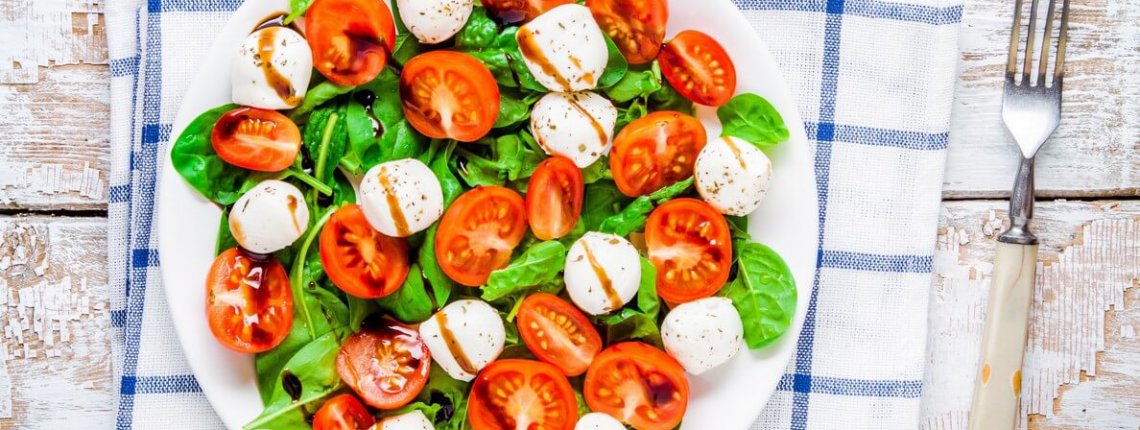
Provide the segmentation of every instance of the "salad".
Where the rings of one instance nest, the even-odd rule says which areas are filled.
[[[199,114],[172,145],[172,164],[190,186],[223,209],[214,262],[205,277],[208,325],[220,344],[255,357],[258,386],[266,408],[245,429],[388,430],[460,429],[665,430],[679,427],[689,401],[689,378],[728,362],[744,348],[764,348],[786,332],[796,311],[796,287],[787,265],[775,251],[749,238],[746,216],[763,203],[773,168],[763,149],[788,139],[788,132],[777,110],[758,94],[737,94],[733,60],[714,38],[692,29],[666,40],[667,0],[397,0],[390,6],[384,0],[292,0],[291,14],[269,18],[249,33],[232,65],[232,103]],[[724,133],[711,137],[694,112],[715,110]]]

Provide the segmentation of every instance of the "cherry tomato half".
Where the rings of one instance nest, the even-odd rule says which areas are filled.
[[[231,248],[217,256],[208,272],[206,284],[207,300],[207,319],[212,333],[221,344],[233,350],[244,353],[258,353],[272,349],[283,341],[292,327],[293,313],[293,299],[287,274],[282,265],[271,256],[255,259],[237,248]]]
[[[366,321],[361,330],[348,338],[342,345],[336,360],[337,371],[341,379],[350,387],[370,406],[385,410],[400,408],[412,401],[424,389],[430,370],[431,356],[418,331],[391,320],[379,318],[374,318]]]
[[[688,404],[689,392],[688,382],[680,363],[661,350],[640,342],[627,342],[613,345],[603,351],[597,356],[586,374],[583,393],[587,404],[591,410],[609,414],[638,430],[671,430],[681,422]]]
[[[709,35],[695,30],[689,30],[680,33],[665,45],[659,56],[662,73],[669,83],[685,97],[696,103],[711,106],[719,106],[728,102],[736,91],[737,76],[733,61],[724,48]]]
[[[503,22],[509,24],[529,21],[554,7],[566,4],[574,3],[574,0],[483,0],[482,3],[492,15],[497,17]]]
[[[559,156],[550,158],[539,164],[529,181],[525,201],[528,221],[535,236],[542,240],[560,238],[571,232],[580,218],[584,194],[583,174],[571,160]]]
[[[346,293],[361,298],[370,299],[383,297],[393,293],[401,287],[409,272],[408,247],[405,239],[386,236],[372,228],[358,205],[353,204],[342,207],[333,214],[321,232],[319,245],[321,261],[331,281]]]
[[[632,197],[649,194],[692,176],[697,156],[707,142],[706,130],[696,117],[673,111],[658,111],[629,123],[615,138],[610,160],[615,183],[623,194]]]
[[[440,222],[435,242],[435,252],[441,268],[448,277],[463,285],[477,287],[485,284],[492,271],[505,267],[509,262],[513,250],[521,240],[526,228],[523,198],[514,191],[504,187],[486,186],[472,189],[459,196],[446,211]]]
[[[405,115],[410,124],[419,132],[431,138],[442,139],[452,139],[464,142],[470,142],[480,139],[490,131],[497,119],[500,106],[500,95],[497,82],[485,65],[477,59],[467,54],[451,51],[433,51],[411,58],[401,72],[399,89]]]
[[[299,129],[291,119],[275,111],[248,107],[239,107],[222,115],[212,129],[211,140],[213,148],[220,158],[232,165],[256,171],[273,172],[284,170],[293,164],[300,150],[301,136]]]
[[[577,401],[569,382],[559,369],[549,364],[537,361],[517,359],[506,359],[493,362],[483,369],[473,383],[468,405],[468,418],[473,430],[510,430],[521,429],[572,430],[577,422]]]
[[[537,293],[526,297],[520,306],[516,321],[520,336],[529,350],[538,358],[557,367],[565,374],[570,377],[578,376],[585,372],[602,346],[602,340],[597,331],[584,314],[571,304],[553,294]]]
[[[395,45],[395,23],[386,2],[382,0],[314,0],[305,14],[305,33],[313,54],[313,66],[323,75],[334,83],[347,86],[359,85],[372,81],[382,72]]]
[[[679,304],[714,295],[724,284],[729,276],[732,253],[730,232],[727,222],[719,212],[700,199],[683,198],[669,201],[655,209],[650,215],[646,224],[645,239],[649,259],[656,269],[658,294],[669,303]]]
[[[375,424],[375,420],[357,398],[349,394],[341,394],[325,402],[313,417],[313,430],[368,430]]]
[[[587,0],[586,3],[601,28],[614,42],[630,64],[642,64],[651,62],[657,57],[665,36],[668,13],[668,5],[666,0]]]

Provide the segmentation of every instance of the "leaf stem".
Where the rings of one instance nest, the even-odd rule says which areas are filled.
[[[329,208],[324,214],[309,230],[294,260],[289,276],[292,293],[294,297],[294,301],[299,303],[297,308],[309,332],[311,338],[316,338],[317,336],[314,326],[311,312],[304,302],[304,269],[308,252],[314,240],[335,211],[336,208]]]
[[[334,192],[331,186],[301,170],[295,167],[290,167],[281,178],[283,179],[293,177],[308,185],[321,194],[326,195],[330,195]]]
[[[318,150],[318,155],[315,164],[314,172],[315,176],[318,181],[323,181],[325,168],[327,163],[328,147],[331,140],[334,128],[339,117],[334,111],[330,116],[323,132],[322,138]]]

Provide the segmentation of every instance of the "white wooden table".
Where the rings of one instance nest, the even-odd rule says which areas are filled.
[[[0,0],[0,213],[0,429],[110,428],[114,422],[106,264],[106,226],[109,74],[101,0]],[[1140,0],[1075,0],[1062,127],[1039,157],[1037,231],[1044,241],[1024,401],[1030,429],[1140,429],[1140,287],[1140,191]],[[967,0],[962,30],[959,78],[930,310],[924,429],[964,429],[995,236],[1000,230],[1016,154],[999,121],[1000,79],[1011,9],[1009,0]]]

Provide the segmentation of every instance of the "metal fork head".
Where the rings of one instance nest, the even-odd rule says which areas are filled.
[[[1060,121],[1065,53],[1068,38],[1069,0],[1063,0],[1060,28],[1058,32],[1056,57],[1051,80],[1048,75],[1050,52],[1053,42],[1055,6],[1058,0],[1048,0],[1045,28],[1040,47],[1040,56],[1035,63],[1034,54],[1038,7],[1043,0],[1028,0],[1031,2],[1022,69],[1018,71],[1022,7],[1025,0],[1016,0],[1007,67],[1005,74],[1005,84],[1002,114],[1004,122],[1021,149],[1023,156],[1027,158],[1033,157],[1046,140],[1056,129]],[[1034,63],[1038,64],[1036,78],[1031,80]]]

